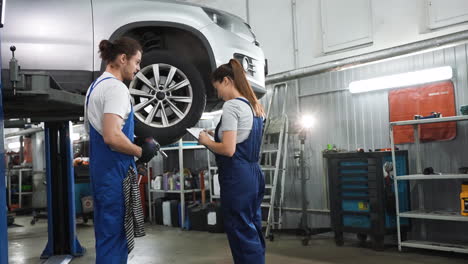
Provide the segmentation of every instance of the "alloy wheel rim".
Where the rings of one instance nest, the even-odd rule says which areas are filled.
[[[178,123],[187,116],[191,108],[193,100],[193,89],[190,82],[185,73],[176,67],[168,64],[159,63],[146,66],[138,72],[129,86],[130,94],[134,103],[133,109],[135,117],[140,121],[151,127],[163,128],[172,126]]]

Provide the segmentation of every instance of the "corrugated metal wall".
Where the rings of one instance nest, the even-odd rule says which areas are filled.
[[[327,204],[323,187],[324,183],[324,169],[321,151],[326,148],[327,144],[335,144],[339,149],[354,150],[359,148],[370,149],[390,147],[389,127],[388,91],[380,91],[353,95],[346,90],[350,82],[375,77],[448,65],[454,69],[454,76],[453,80],[455,89],[457,114],[461,105],[468,104],[468,74],[467,55],[468,45],[461,44],[457,46],[399,58],[339,71],[324,73],[289,82],[288,109],[288,114],[291,120],[297,115],[296,106],[296,90],[295,83],[299,84],[297,91],[299,99],[300,110],[305,113],[311,113],[317,120],[316,126],[309,132],[306,144],[307,163],[310,179],[307,184],[309,208],[318,209],[325,208]],[[459,167],[468,165],[468,123],[459,123],[457,139],[447,142],[423,143],[422,150],[423,167],[433,167],[436,171],[447,172],[456,172]],[[459,209],[459,202],[460,182],[455,181],[424,183],[426,197],[425,203],[435,208],[448,208]],[[291,157],[289,165],[285,202],[287,207],[300,207],[299,181],[294,178],[296,165]],[[288,213],[285,218],[285,228],[295,228],[299,222],[299,215],[295,213]],[[309,218],[311,227],[328,225],[328,218],[321,215],[315,215]],[[415,173],[415,153],[413,145],[400,145],[401,149],[410,149],[410,172]],[[298,141],[296,136],[290,134],[290,145],[298,148]],[[416,200],[416,188],[413,187],[413,200]]]

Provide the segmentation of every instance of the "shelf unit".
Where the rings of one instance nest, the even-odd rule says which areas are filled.
[[[468,179],[468,174],[446,174],[426,175],[422,174],[422,165],[421,160],[419,130],[420,125],[424,124],[448,122],[453,122],[468,121],[468,116],[454,116],[450,117],[435,118],[427,119],[390,122],[390,134],[392,153],[392,158],[395,172],[396,170],[394,132],[394,126],[413,125],[416,153],[416,164],[417,174],[394,177],[395,194],[397,218],[397,227],[398,247],[400,251],[404,247],[436,250],[463,253],[468,253],[468,245],[440,243],[436,242],[415,240],[401,241],[400,218],[423,219],[431,220],[448,221],[468,222],[468,217],[460,215],[460,212],[446,211],[432,211],[424,209],[423,197],[424,197],[422,186],[418,186],[420,195],[420,199],[419,204],[422,209],[404,212],[399,212],[398,181],[409,180],[434,180],[457,179]],[[424,233],[426,227],[421,226]]]
[[[417,219],[423,219],[440,220],[455,221],[468,222],[468,217],[460,215],[460,212],[450,211],[439,211],[417,210],[413,210],[415,211],[400,212],[400,217],[410,218]]]
[[[213,202],[214,199],[220,199],[220,195],[215,195],[214,192],[214,186],[213,177],[212,175],[216,174],[218,170],[218,167],[209,165],[208,169],[209,173],[209,179],[210,189],[209,187],[210,195],[210,202]],[[263,171],[274,171],[274,166],[263,166],[261,167]],[[210,157],[210,153],[208,150],[207,155],[208,164],[212,164],[210,162],[211,159]],[[270,184],[266,184],[264,189],[270,189],[274,186]],[[262,207],[268,207],[266,203],[262,203]],[[265,200],[266,199],[271,197],[268,195],[264,195]]]
[[[412,175],[399,176],[397,180],[434,180],[453,179],[468,179],[468,174],[441,174],[429,175],[420,174],[416,174]]]
[[[206,147],[202,145],[184,145],[185,142],[190,144],[197,143],[197,141],[184,141],[180,139],[177,144],[177,146],[162,147],[161,150],[166,152],[169,157],[172,154],[169,152],[177,151],[178,153],[179,168],[180,176],[180,190],[163,190],[151,189],[151,179],[150,173],[147,173],[148,181],[147,187],[148,189],[149,218],[151,223],[153,223],[152,203],[152,193],[165,193],[180,194],[181,212],[181,219],[185,219],[185,194],[190,193],[194,193],[201,192],[201,189],[195,189],[185,190],[185,176],[183,172],[184,170],[184,163],[183,156],[184,150],[206,150],[208,151]]]
[[[7,176],[8,196],[8,203],[11,208],[12,202],[12,195],[17,195],[18,197],[18,203],[20,210],[22,207],[22,202],[23,196],[32,195],[33,193],[32,191],[24,192],[22,190],[22,184],[23,174],[26,172],[31,172],[34,170],[30,167],[26,167],[21,166],[17,167],[14,167],[10,169],[7,169]],[[18,192],[13,194],[11,188],[12,182],[11,180],[12,172],[18,172]],[[32,172],[31,174],[30,178],[31,176],[32,178]]]

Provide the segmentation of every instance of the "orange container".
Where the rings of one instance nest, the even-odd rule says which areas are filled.
[[[462,184],[462,190],[460,194],[461,204],[461,215],[468,216],[468,182],[466,182]]]

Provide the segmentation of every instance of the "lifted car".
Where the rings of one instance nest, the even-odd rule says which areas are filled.
[[[114,40],[123,36],[129,36],[139,41],[143,48],[141,70],[133,81],[128,84],[134,102],[135,118],[135,133],[139,136],[153,136],[163,145],[171,143],[183,136],[186,128],[196,124],[204,111],[211,111],[219,108],[221,104],[209,79],[210,73],[218,66],[229,61],[233,57],[240,61],[256,94],[260,97],[266,92],[265,87],[266,62],[263,53],[249,25],[240,18],[222,11],[201,6],[174,1],[154,0],[76,0],[72,1],[52,0],[37,1],[23,0],[8,0],[6,4],[4,24],[2,31],[2,78],[6,91],[13,89],[9,74],[10,46],[16,46],[16,56],[22,68],[32,75],[37,72],[50,74],[50,87],[63,93],[85,94],[91,82],[104,71],[105,66],[98,53],[98,43],[103,39]],[[43,93],[34,100],[30,92],[27,99],[23,93],[7,93],[5,104],[5,117],[29,117],[34,114],[49,115],[59,114]],[[83,116],[82,107],[79,113],[71,111],[74,115]],[[61,105],[56,100],[53,105]]]

